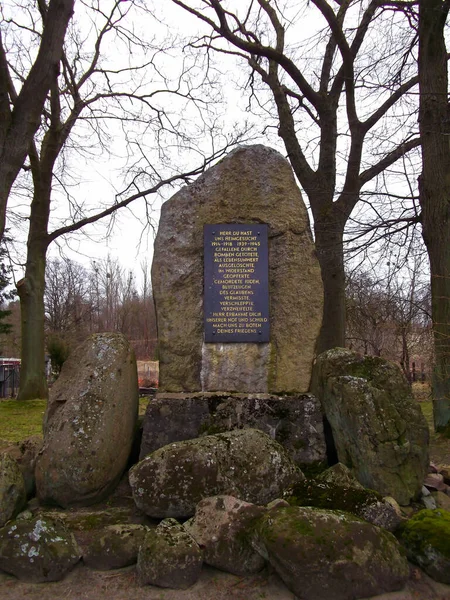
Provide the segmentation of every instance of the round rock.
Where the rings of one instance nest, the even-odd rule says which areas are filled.
[[[151,517],[161,518],[168,517],[188,517],[192,516],[199,501],[207,497],[224,494],[234,496],[247,502],[263,505],[279,497],[296,482],[303,478],[303,474],[294,464],[280,444],[263,432],[253,429],[243,429],[171,444],[157,450],[145,458],[130,470],[130,482],[134,499],[138,507]]]

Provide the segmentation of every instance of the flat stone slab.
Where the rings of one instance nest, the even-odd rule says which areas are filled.
[[[193,394],[158,393],[155,400],[149,402],[144,419],[140,459],[157,449],[173,442],[187,440],[204,435],[229,431],[234,429],[253,428],[262,430],[282,445],[295,463],[299,465],[325,461],[326,452],[320,403],[312,394],[305,394],[278,396],[266,394],[236,394],[202,393]]]

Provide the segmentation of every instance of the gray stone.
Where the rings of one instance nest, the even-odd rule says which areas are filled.
[[[203,434],[222,432],[243,428],[254,428],[265,432],[281,444],[294,462],[299,465],[326,461],[326,454],[321,407],[319,402],[313,395],[278,396],[263,394],[221,394],[217,393],[181,394],[162,393],[157,395],[156,399],[148,404],[144,421],[140,459],[161,447],[171,443],[195,438]]]
[[[372,490],[365,489],[361,486],[355,487],[314,479],[306,479],[294,486],[292,490],[292,496],[289,501],[294,505],[344,511],[351,513],[373,524],[390,531],[395,531],[403,519],[398,509],[391,503]]]
[[[160,391],[169,392],[198,391],[220,391],[248,393],[302,393],[308,391],[316,339],[321,325],[323,293],[320,271],[312,239],[307,212],[289,164],[279,153],[263,146],[249,146],[236,149],[192,184],[182,189],[163,205],[155,247],[152,274],[153,292],[157,310],[160,366]],[[271,341],[267,344],[221,344],[203,343],[203,225],[216,223],[267,223],[269,227],[269,282]]]
[[[14,521],[0,530],[0,569],[14,575],[21,580],[34,583],[57,581],[64,577],[80,559],[80,552],[73,536],[60,521],[46,517],[36,517],[30,520]]]
[[[437,504],[436,500],[433,496],[429,495],[430,496],[423,496],[421,500],[422,500],[422,503],[426,509],[428,509],[433,510],[437,508]]]
[[[36,458],[43,445],[43,437],[35,435],[25,439],[20,442],[14,443],[7,447],[3,451],[16,461],[23,475],[26,489],[27,497],[29,498],[33,496],[35,492],[35,477],[34,473],[35,469]]]
[[[161,522],[156,529],[148,532],[139,551],[137,566],[138,580],[141,585],[149,584],[171,589],[185,589],[193,585],[200,576],[203,561],[200,549],[195,541],[175,519],[166,519]]]
[[[377,491],[384,496],[392,496],[402,505],[407,505],[412,500],[418,498],[429,463],[428,454],[429,429],[418,403],[412,397],[410,387],[398,366],[378,357],[362,356],[349,350],[337,348],[323,353],[317,358],[314,371],[313,392],[321,400],[324,411],[331,426],[339,460],[348,466],[361,484]]]
[[[360,489],[364,489],[364,488],[353,475],[350,469],[342,463],[337,463],[324,471],[317,476],[317,480],[332,484],[350,487]]]
[[[444,509],[447,511],[450,511],[450,499],[448,495],[444,492],[440,491],[437,491],[432,493],[432,495],[436,503],[437,508]]]
[[[127,464],[133,440],[138,412],[138,388],[136,362],[133,351],[122,334],[108,333],[92,335],[74,351],[64,365],[60,375],[52,388],[44,422],[44,446],[36,462],[36,481],[38,498],[43,502],[54,503],[64,507],[89,505],[100,501],[106,497],[117,484]]]
[[[409,576],[409,568],[406,558],[401,554],[398,543],[392,534],[348,514],[337,511],[323,510],[305,507],[291,507],[271,510],[264,515],[254,529],[253,545],[271,564],[289,589],[302,600],[353,600],[402,589]]]
[[[130,470],[129,476],[134,500],[139,508],[148,515],[155,518],[192,516],[199,501],[207,497],[222,494],[235,496],[247,502],[263,505],[283,495],[284,492],[303,477],[301,472],[290,459],[282,447],[265,433],[252,429],[243,429],[171,444],[162,448],[147,456]]]
[[[231,496],[222,495],[204,499],[196,507],[195,516],[184,525],[186,529],[202,549],[205,563],[222,570],[239,576],[243,576],[259,572],[265,566],[265,560],[251,546],[247,532],[257,518],[265,512],[265,508],[248,503]]]
[[[97,531],[97,535],[91,537],[91,543],[85,546],[82,557],[84,562],[88,567],[99,570],[117,569],[131,565],[137,562],[137,558],[140,546],[143,544],[148,528],[142,525],[136,524],[121,524],[117,525],[109,525]]]
[[[17,515],[25,505],[26,501],[26,492],[24,479],[21,471],[15,460],[11,458],[8,454],[0,454],[0,527],[4,525],[9,520]]]

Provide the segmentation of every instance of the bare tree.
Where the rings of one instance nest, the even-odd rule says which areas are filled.
[[[58,72],[66,30],[73,11],[74,0],[50,0],[48,8],[43,0],[38,0],[42,14],[42,30],[39,47],[36,57],[26,74],[22,74],[20,92],[16,91],[8,62],[8,40],[4,40],[0,28],[0,241],[4,233],[7,203],[12,186],[25,161],[32,140],[39,127],[43,108],[46,101],[48,92]],[[2,15],[2,22],[9,18]]]
[[[84,337],[89,331],[89,322],[92,309],[90,302],[88,272],[83,266],[69,259],[52,259],[47,261],[45,277],[45,293],[44,297],[45,307],[45,319],[46,331],[50,333],[63,333],[75,343]]]
[[[399,266],[395,256],[379,273],[357,270],[349,274],[347,282],[347,302],[348,308],[347,343],[349,347],[365,354],[379,356],[399,363],[407,379],[412,381],[412,362],[418,362],[430,372],[432,361],[430,346],[429,285],[423,276],[426,257],[422,255],[409,257],[409,267],[403,264]]]
[[[345,278],[343,252],[344,228],[360,198],[362,190],[420,143],[411,114],[416,106],[407,98],[418,82],[414,57],[415,31],[411,26],[415,17],[411,3],[406,3],[409,12],[387,13],[396,3],[373,0],[368,2],[315,0],[291,4],[257,0],[241,2],[234,11],[230,1],[202,0],[201,7],[185,0],[171,0],[202,21],[210,30],[192,45],[198,48],[233,54],[246,60],[249,66],[253,98],[261,106],[268,105],[255,84],[258,76],[270,92],[276,110],[278,134],[283,140],[289,160],[308,198],[314,220],[315,239],[325,292],[323,322],[318,351],[345,344]],[[308,18],[308,8],[327,28],[320,35],[306,41],[300,23]],[[273,114],[269,105],[267,119]]]
[[[32,176],[32,199],[30,212],[25,277],[17,284],[22,313],[22,366],[19,399],[45,397],[47,390],[44,370],[44,295],[46,254],[50,243],[113,214],[141,197],[147,201],[163,187],[178,182],[188,181],[224,152],[228,144],[218,150],[216,140],[210,154],[206,157],[198,145],[199,129],[190,135],[183,123],[187,112],[176,102],[179,98],[187,105],[195,101],[195,109],[202,120],[204,140],[209,107],[202,89],[196,89],[190,78],[193,67],[185,66],[175,78],[162,75],[163,64],[157,62],[164,49],[137,36],[129,19],[134,10],[136,18],[151,18],[151,14],[138,2],[123,3],[119,0],[112,0],[106,3],[92,0],[80,3],[82,11],[90,10],[91,29],[83,34],[82,24],[74,20],[68,32],[66,45],[61,60],[61,73],[54,71],[48,101],[44,108],[41,127],[29,149],[29,169]],[[124,133],[129,156],[128,169],[129,178],[122,192],[103,206],[95,205],[89,211],[74,199],[64,182],[68,169],[68,150],[83,150],[83,134],[94,135],[96,147],[106,152],[111,145],[110,122],[117,122]],[[202,157],[193,168],[174,168],[164,148],[174,145],[186,149],[195,149]],[[55,182],[59,182],[69,203],[68,218],[49,232],[52,201],[55,196]],[[112,44],[111,36],[117,51],[121,49],[126,62],[123,66],[108,65],[108,44]],[[12,23],[18,36],[25,26],[16,20]],[[178,117],[167,102],[168,95],[173,95],[172,103],[180,112]],[[47,18],[47,7],[41,2],[42,22]],[[143,159],[147,168],[140,166]],[[154,147],[149,148],[148,139]]]
[[[435,427],[450,435],[450,205],[450,149],[449,145],[450,127],[448,92],[447,51],[445,41],[444,30],[450,7],[449,0],[419,0],[419,71],[420,105],[419,121],[422,144],[423,167],[420,182],[420,202],[422,209],[422,219],[423,235],[430,261],[433,329],[435,354],[435,368],[433,380],[433,398]]]

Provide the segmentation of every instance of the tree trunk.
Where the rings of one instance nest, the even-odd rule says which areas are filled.
[[[423,168],[420,183],[420,202],[422,210],[422,220],[423,236],[429,255],[431,275],[432,315],[435,356],[435,366],[433,376],[433,396],[434,418],[436,429],[450,433],[450,148],[449,143],[450,137],[449,114],[447,95],[448,91],[447,59],[444,35],[444,27],[449,8],[448,3],[441,0],[421,0],[419,4],[419,67],[420,107],[419,118],[422,147]]]
[[[6,53],[0,36],[0,185],[0,240],[3,236],[7,202],[11,188],[24,162],[30,145],[39,126],[42,112],[50,87],[58,71],[67,27],[73,12],[74,0],[51,0],[46,12],[40,46],[34,63],[30,70],[14,103],[13,111],[10,107],[11,93]]]
[[[322,325],[317,345],[317,354],[332,348],[345,346],[346,303],[345,294],[345,276],[343,252],[343,239],[344,223],[340,223],[338,219],[315,216],[315,240],[318,258],[320,266],[324,290],[324,304]],[[336,212],[331,209],[331,213]]]
[[[47,244],[42,242],[29,245],[25,278],[20,281],[17,286],[21,308],[22,344],[21,356],[22,360],[19,392],[17,398],[19,400],[26,400],[38,398],[47,398],[48,390],[45,369],[45,362],[44,321],[45,317],[44,300],[46,254]]]

